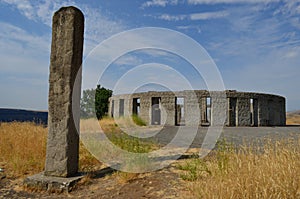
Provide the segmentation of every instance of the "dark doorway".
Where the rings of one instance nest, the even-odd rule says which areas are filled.
[[[201,108],[201,125],[204,126],[210,126],[211,118],[211,98],[209,97],[205,97],[207,98],[203,98],[202,97],[201,102],[202,100],[201,105],[202,103]]]
[[[236,113],[237,109],[236,111],[237,102],[237,98],[229,98],[229,112],[228,116],[229,122],[229,126],[237,126],[237,115]]]
[[[111,117],[114,117],[114,100],[112,100],[111,109]]]
[[[185,107],[184,98],[180,97],[176,97],[175,100],[175,109],[176,107],[175,116],[175,125],[180,126],[185,125],[185,112],[184,105]]]
[[[258,126],[258,100],[256,99],[250,99],[250,105],[251,121],[251,126]]]
[[[124,115],[124,99],[120,99],[119,102],[119,117],[125,116]]]
[[[207,121],[206,121],[210,126],[211,124],[211,106],[212,108],[211,103],[211,97],[207,97],[206,100],[206,117]]]
[[[161,98],[159,97],[153,97],[152,100],[152,111],[150,112],[152,112],[151,116],[152,114],[151,123],[153,125],[160,125],[161,123],[161,113],[160,106]]]
[[[140,109],[140,98],[133,98],[133,99],[132,113],[135,115],[139,115]]]

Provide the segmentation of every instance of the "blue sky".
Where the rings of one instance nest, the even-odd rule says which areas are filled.
[[[300,94],[299,90],[300,80],[300,0],[148,0],[125,1],[115,0],[99,0],[95,1],[87,0],[68,0],[64,1],[54,0],[0,0],[0,58],[1,62],[0,85],[1,96],[0,101],[0,107],[20,108],[42,110],[47,110],[48,83],[51,37],[51,22],[53,13],[62,6],[73,5],[81,9],[85,15],[85,25],[84,58],[88,59],[93,49],[106,39],[115,34],[136,28],[151,27],[167,28],[187,35],[202,45],[216,63],[224,82],[225,88],[246,91],[266,92],[282,95],[287,98],[287,110],[295,110],[300,109]],[[127,53],[116,60],[106,72],[100,83],[109,87],[114,85],[108,81],[112,79],[114,83],[119,82],[121,92],[125,92],[130,82],[122,83],[122,74],[131,70],[137,66],[142,66],[127,77],[130,81],[137,82],[141,79],[155,75],[153,71],[149,71],[149,63],[154,63],[162,69],[159,73],[159,79],[173,83],[178,81],[169,69],[174,69],[185,76],[196,89],[205,89],[205,83],[201,77],[196,75],[190,64],[183,59],[169,52],[149,49]],[[92,76],[93,71],[85,70],[83,65],[83,74],[87,77]],[[169,35],[156,35],[158,37],[167,39]],[[82,88],[88,88],[88,84],[84,84]],[[131,41],[124,41],[124,45]],[[148,85],[143,85],[146,90]]]

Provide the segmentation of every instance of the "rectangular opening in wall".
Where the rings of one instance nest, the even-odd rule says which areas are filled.
[[[111,117],[114,117],[114,100],[112,100],[111,107]]]
[[[208,121],[206,121],[210,126],[211,122],[211,104],[212,102],[211,97],[207,97],[206,100],[206,120]]]
[[[258,126],[258,100],[256,99],[251,98],[250,101],[250,112],[251,126]]]
[[[124,99],[120,99],[119,102],[119,117],[125,116],[124,115]]]
[[[154,125],[160,125],[161,123],[161,112],[160,108],[161,98],[159,97],[152,97],[151,115],[151,124]]]
[[[133,98],[133,107],[132,105],[133,110],[132,111],[133,115],[139,115],[140,111],[140,98]]]
[[[175,100],[175,125],[181,126],[185,124],[185,108],[184,110],[185,105],[184,98],[182,97],[176,97]]]
[[[237,110],[237,98],[229,98],[229,108],[228,112],[229,112],[228,114],[229,126],[237,126],[237,112],[236,114]]]

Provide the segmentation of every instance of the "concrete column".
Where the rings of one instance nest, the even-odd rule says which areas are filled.
[[[250,103],[250,99],[248,98],[238,98],[237,101],[237,120],[238,126],[250,126],[251,124],[251,120]]]
[[[216,92],[212,91],[211,93],[210,91],[211,101],[211,126],[224,126],[226,123],[226,119],[228,108],[228,103],[227,98],[225,92]]]
[[[124,116],[127,117],[131,117],[132,115],[132,102],[133,104],[132,100],[131,95],[125,95],[124,100],[125,100],[124,103],[124,110],[125,108],[124,112]]]
[[[201,113],[200,108],[199,99],[196,94],[192,93],[191,93],[185,97],[185,122],[186,126],[196,126],[201,124]]]
[[[78,171],[79,145],[79,135],[75,126],[79,127],[79,121],[78,119],[74,121],[72,108],[79,113],[80,89],[81,82],[73,89],[77,73],[82,71],[80,69],[82,62],[84,23],[84,17],[81,11],[74,7],[64,7],[55,13],[53,18],[52,37],[49,85],[49,101],[48,130],[47,151],[45,169],[45,176],[67,177],[75,175]],[[73,96],[73,92],[78,93],[78,96]]]
[[[284,98],[282,98],[279,103],[280,109],[280,123],[279,125],[285,126],[286,124],[286,103]]]
[[[151,96],[146,95],[142,95],[140,98],[140,115],[141,119],[145,121],[148,125],[151,125],[151,114],[150,116],[151,108]]]
[[[165,125],[170,125],[174,126],[175,124],[175,95],[171,95],[169,96],[165,96],[161,98],[161,103],[162,109],[165,111],[162,111],[162,121],[166,120],[165,121]]]
[[[267,100],[263,97],[260,96],[258,99],[258,126],[267,126],[267,123],[269,119],[268,109],[268,105]]]

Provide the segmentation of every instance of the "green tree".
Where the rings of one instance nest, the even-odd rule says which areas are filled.
[[[99,119],[106,115],[108,111],[108,107],[109,99],[112,95],[112,91],[103,87],[99,86],[98,84],[96,89],[88,89],[83,91],[83,95],[80,102],[80,107],[81,117],[84,118],[88,118],[95,117],[95,116]]]
[[[82,118],[90,118],[95,116],[96,115],[95,106],[95,97],[96,89],[88,89],[83,91],[83,95],[80,101],[80,113]]]
[[[109,98],[112,96],[112,90],[104,88],[99,85],[97,85],[95,96],[95,105],[96,115],[98,119],[100,119],[104,116],[107,115],[108,111]]]

